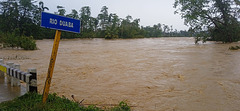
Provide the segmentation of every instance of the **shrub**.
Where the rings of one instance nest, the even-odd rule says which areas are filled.
[[[240,49],[240,46],[232,46],[228,48],[230,49],[228,50],[236,50]]]
[[[19,36],[18,36],[14,33],[7,33],[5,34],[0,34],[0,39],[1,41],[4,45],[4,47],[10,47],[15,48],[15,47],[19,48],[19,47],[24,49],[25,50],[36,50],[37,48],[35,40],[34,41],[33,37]]]
[[[22,36],[22,38],[21,36],[19,41],[20,43],[20,47],[24,49],[25,50],[36,50],[37,48],[35,40],[34,41],[33,37],[28,37]]]
[[[111,111],[131,111],[130,106],[126,105],[128,104],[126,103],[122,101],[123,102],[121,102],[118,104],[120,105],[113,108],[109,110]]]

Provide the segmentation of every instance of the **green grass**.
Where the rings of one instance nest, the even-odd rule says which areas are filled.
[[[28,93],[20,97],[13,99],[15,100],[0,103],[0,111],[130,111],[130,107],[124,102],[120,102],[118,106],[112,108],[106,109],[102,109],[92,105],[87,107],[81,106],[77,103],[70,100],[64,97],[60,97],[55,94],[50,94],[46,103],[47,104],[42,104],[42,95],[35,93]]]

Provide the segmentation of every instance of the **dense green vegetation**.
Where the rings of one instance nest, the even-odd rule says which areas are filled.
[[[97,17],[91,17],[91,7],[87,6],[82,7],[78,12],[76,9],[72,9],[71,13],[67,14],[63,6],[57,6],[57,10],[56,14],[81,20],[81,33],[77,34],[66,32],[62,32],[62,38],[86,38],[99,37],[108,39],[117,38],[127,38],[146,37],[150,37],[173,36],[190,36],[187,31],[180,31],[174,30],[172,26],[167,25],[158,23],[157,25],[152,26],[142,27],[139,25],[140,19],[134,19],[129,15],[125,18],[120,18],[117,14],[108,12],[108,6],[103,6],[99,13]],[[39,3],[35,1],[31,0],[5,0],[0,2],[0,32],[5,33],[3,34],[10,33],[14,33],[19,36],[25,36],[29,37],[31,36],[35,39],[42,39],[46,38],[50,39],[54,37],[55,31],[47,29],[40,27],[40,20],[41,12],[49,10],[44,4],[41,0]]]
[[[178,36],[176,37],[196,36],[196,43],[200,40],[207,41],[205,40],[210,40],[226,42],[232,42],[239,41],[240,37],[240,30],[239,15],[240,9],[238,0],[175,0],[174,6],[178,10],[175,12],[180,14],[185,20],[186,25],[190,26],[189,31],[178,31],[171,26],[165,24],[159,23],[152,26],[145,26],[147,27],[140,26],[140,19],[136,18],[136,20],[129,15],[124,18],[120,18],[116,13],[110,13],[107,6],[103,6],[96,18],[91,15],[91,8],[87,6],[82,7],[78,12],[76,9],[72,9],[71,13],[66,13],[64,6],[57,6],[57,10],[56,14],[81,20],[81,33],[79,34],[66,32],[62,32],[62,38],[94,38],[94,37],[110,39],[119,38],[131,38],[154,37],[170,37]],[[41,12],[49,10],[42,1],[38,2],[31,0],[5,0],[0,2],[0,33],[4,33],[0,35],[0,39],[3,40],[9,35],[14,35],[21,38],[15,40],[19,40],[22,38],[31,37],[35,39],[43,39],[45,38],[50,39],[54,38],[55,30],[52,30],[40,27],[40,22]],[[10,45],[11,46],[22,47],[15,44],[7,43],[8,41],[0,41]],[[30,42],[34,44],[34,41]]]
[[[239,20],[240,16],[240,4],[239,0],[175,0],[174,8],[178,8],[177,9],[176,13],[180,13],[180,14],[185,20],[185,24],[189,25],[191,27],[191,31],[197,36],[196,39],[196,43],[200,40],[207,41],[205,40],[222,41],[223,43],[230,42],[235,42],[240,40],[240,24]]]
[[[25,50],[33,50],[37,49],[37,47],[35,41],[32,36],[28,37],[24,36],[25,35],[19,36],[21,35],[17,35],[14,33],[9,33],[3,34],[5,33],[0,33],[0,43],[3,44],[3,47],[7,47],[18,48],[16,49],[21,48],[23,48]]]
[[[42,104],[42,95],[35,93],[28,93],[11,101],[4,102],[0,103],[0,110],[3,111],[105,111],[129,111],[131,110],[129,106],[124,102],[120,102],[119,105],[111,108],[102,109],[97,107],[93,105],[91,105],[87,107],[82,106],[75,102],[71,101],[68,99],[64,97],[60,97],[55,94],[50,94],[46,103],[47,104]]]

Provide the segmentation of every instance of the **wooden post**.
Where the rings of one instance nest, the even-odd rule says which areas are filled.
[[[7,76],[7,83],[11,83],[11,78],[13,77],[8,76],[12,74],[12,70],[9,70]],[[13,68],[14,63],[12,62],[7,62],[7,65],[10,67],[8,68]]]
[[[20,81],[17,77],[16,79],[17,75],[17,70],[20,70],[20,65],[18,64],[14,64],[13,68],[15,68],[13,73],[13,77],[11,77],[11,86],[20,86]]]
[[[0,78],[4,78],[4,72],[0,70]],[[4,60],[2,59],[0,59],[0,65],[3,65],[4,64]]]
[[[55,38],[52,50],[52,54],[50,60],[48,71],[47,76],[45,83],[44,89],[43,91],[43,95],[42,102],[45,103],[46,103],[47,98],[49,93],[51,81],[53,73],[55,63],[57,55],[58,48],[60,40],[61,32],[62,31],[56,30]]]
[[[30,69],[28,69],[28,71],[31,75],[29,79],[30,84],[29,85],[29,92],[38,92],[37,89],[37,70],[34,68]]]

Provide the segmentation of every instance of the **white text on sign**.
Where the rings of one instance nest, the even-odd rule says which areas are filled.
[[[57,25],[57,19],[54,19],[50,18],[50,24],[54,24]]]
[[[71,22],[64,21],[60,20],[59,25],[62,26],[66,27],[73,28],[73,23]],[[50,18],[49,23],[55,25],[59,24],[58,23],[57,19]]]

